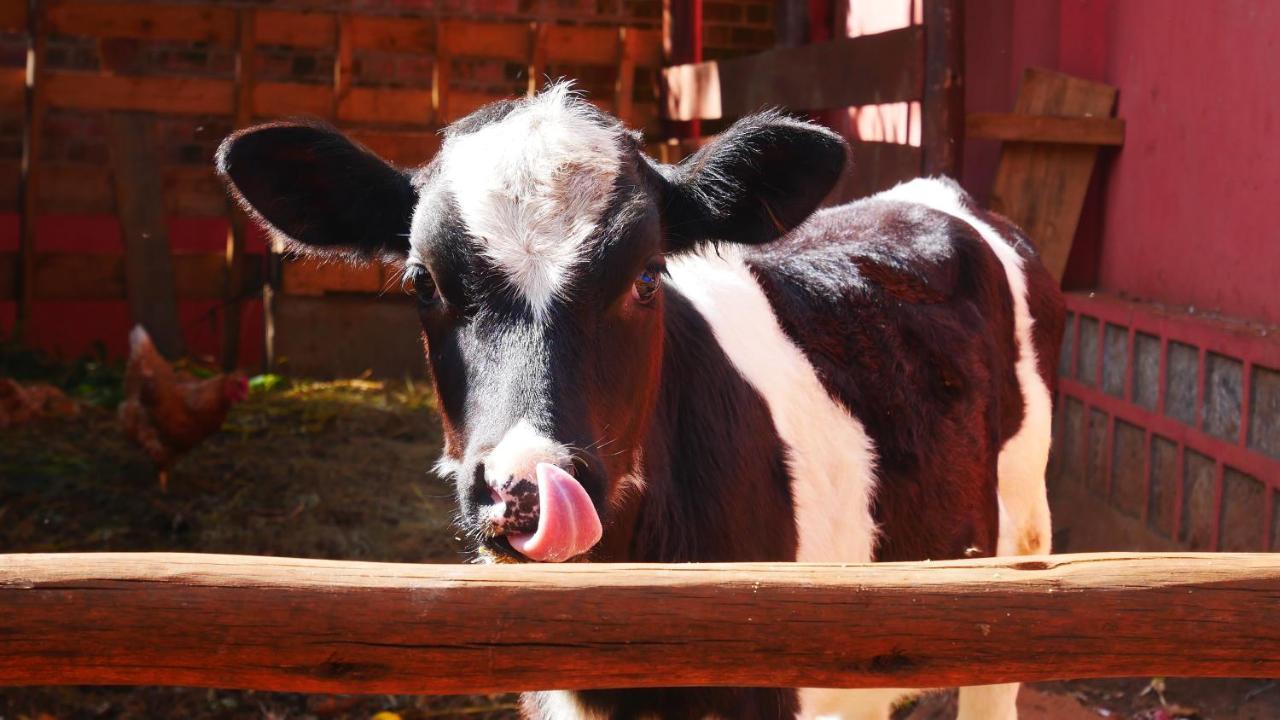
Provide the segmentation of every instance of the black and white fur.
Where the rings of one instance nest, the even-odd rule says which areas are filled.
[[[949,179],[921,179],[853,204],[813,212],[845,168],[845,145],[826,130],[770,112],[744,119],[679,166],[663,166],[642,153],[637,138],[559,85],[535,98],[490,105],[449,128],[439,157],[414,172],[395,169],[328,127],[276,123],[229,137],[219,154],[219,168],[238,197],[274,231],[305,251],[397,257],[421,290],[420,317],[445,429],[446,449],[437,468],[457,486],[461,523],[485,559],[518,560],[492,513],[495,499],[544,461],[572,470],[604,522],[604,539],[582,559],[602,561],[838,561],[915,560],[1049,552],[1049,513],[1045,493],[1052,377],[1063,321],[1062,299],[1025,238],[1004,220],[980,209]],[[902,692],[711,688],[537,693],[525,697],[526,712],[534,718],[884,718]],[[1017,685],[962,689],[960,718],[1014,718]],[[656,300],[640,299],[634,278],[654,271],[666,278]]]

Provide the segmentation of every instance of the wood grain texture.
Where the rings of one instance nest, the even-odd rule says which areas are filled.
[[[1280,678],[1280,556],[1264,554],[1092,555],[876,565],[804,565],[800,564],[496,566],[402,565],[211,555],[151,554],[0,555],[0,685],[157,684],[313,692],[458,693],[540,689],[710,685],[870,687],[931,687],[1082,677],[1194,675]]]
[[[1098,146],[1082,145],[1015,143],[1003,147],[992,192],[991,208],[1007,217],[1022,228],[1037,249],[1046,268],[1060,281],[1064,273],[1087,190],[1098,153]],[[1025,73],[1014,111],[1023,115],[1077,117],[1111,117],[1117,96],[1117,88],[1042,69],[1032,68]]]
[[[779,48],[735,59],[665,67],[662,72],[666,101],[664,118],[674,120],[736,118],[769,106],[795,110],[813,110],[921,99],[923,81],[923,32],[919,26],[855,38],[848,38],[791,48]]]
[[[965,126],[965,137],[1000,140],[1007,142],[1028,142],[1118,146],[1123,145],[1125,133],[1125,123],[1123,119],[1107,117],[1067,117],[1024,115],[1013,113],[972,113],[967,116]]]

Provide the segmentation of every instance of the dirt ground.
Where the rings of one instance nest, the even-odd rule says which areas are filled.
[[[464,556],[450,525],[450,490],[428,473],[441,443],[430,389],[407,382],[297,382],[271,390],[258,390],[229,416],[223,430],[177,464],[167,494],[160,494],[149,461],[121,436],[101,377],[78,394],[101,405],[86,404],[79,418],[44,421],[0,431],[0,553],[94,551],[189,551],[408,562],[459,562]],[[69,718],[372,718],[379,720],[430,718],[516,718],[514,697],[325,696],[175,688],[84,688],[0,689],[0,720],[47,720]],[[1263,681],[1168,681],[1163,687],[1163,705],[1149,678],[1124,681],[1053,683],[1024,688],[1020,701],[1023,719],[1070,720],[1101,717],[1165,720],[1182,717],[1240,720],[1280,718],[1280,688]],[[914,720],[954,718],[954,692],[926,696],[897,716]]]

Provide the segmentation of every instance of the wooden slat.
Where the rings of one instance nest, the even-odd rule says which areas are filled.
[[[423,164],[430,160],[440,148],[441,138],[438,132],[424,131],[385,131],[365,129],[352,129],[347,132],[348,136],[367,147],[383,158],[401,167],[411,167]]]
[[[0,72],[0,107],[8,114],[22,114],[26,99],[26,68],[2,68]]]
[[[540,22],[533,25],[530,37],[530,55],[528,61],[528,71],[529,75],[526,93],[531,96],[543,89],[550,80],[548,62],[550,35],[552,27],[551,23]]]
[[[17,213],[21,209],[19,191],[21,177],[21,162],[17,160],[0,161],[0,213]]]
[[[424,18],[401,18],[359,15],[354,15],[352,19],[353,44],[355,48],[395,53],[429,53],[435,49],[435,29],[432,21]]]
[[[1092,554],[918,563],[819,565],[791,563],[616,565],[583,563],[511,565],[419,565],[195,554],[98,553],[0,556],[1,685],[171,685],[317,693],[482,693],[547,689],[726,686],[773,687],[946,687],[1088,677],[1280,677],[1280,626],[1274,617],[1280,588],[1280,557],[1273,554]],[[306,320],[332,328],[331,305],[315,304]],[[411,307],[391,307],[393,323],[414,324]],[[348,324],[367,322],[368,310],[359,306]],[[317,344],[334,349],[332,330]]]
[[[446,124],[454,121],[489,103],[510,97],[511,96],[483,92],[451,90],[449,94],[449,99],[446,116],[442,118],[442,123]]]
[[[351,90],[354,70],[353,17],[345,14],[338,17],[337,49],[335,56],[332,101],[332,106],[329,117],[339,117],[339,108]]]
[[[627,32],[628,40],[631,46],[631,51],[638,66],[655,68],[662,66],[662,34],[660,30],[641,29],[628,27]]]
[[[530,25],[526,23],[487,23],[459,20],[440,21],[440,49],[452,57],[479,57],[509,60],[515,62],[528,62],[530,55]]]
[[[81,0],[61,0],[49,4],[46,14],[48,32],[59,34],[94,37],[112,37],[203,42],[227,46],[234,45],[237,29],[234,9],[205,4],[199,5],[174,5],[123,3],[109,3]]]
[[[998,140],[1009,142],[1030,142],[1116,146],[1124,145],[1125,123],[1123,119],[1107,117],[1069,117],[992,113],[973,113],[966,116],[965,137]]]
[[[991,207],[1021,227],[1036,247],[1045,266],[1059,281],[1064,273],[1098,151],[1098,146],[1079,145],[1014,143],[1003,148],[993,188]],[[1033,67],[1026,72],[1015,106],[1015,112],[1024,115],[1111,117],[1117,96],[1117,88]]]
[[[255,37],[258,44],[273,45],[280,45],[299,48],[324,49],[331,48],[334,43],[336,28],[335,15],[328,13],[310,13],[260,9],[255,12]]]
[[[232,370],[238,365],[241,328],[241,310],[240,295],[243,284],[245,243],[248,229],[248,219],[242,210],[228,200],[228,225],[225,249],[225,282],[221,347],[221,365],[224,370]],[[245,128],[253,119],[253,90],[255,78],[255,11],[251,9],[239,10],[237,46],[237,88],[235,114],[235,128]]]
[[[281,289],[286,295],[309,296],[319,296],[331,293],[358,293],[371,294],[380,292],[383,288],[381,267],[375,263],[356,265],[346,263],[311,259],[301,259],[283,263]]]
[[[633,45],[625,28],[617,30],[616,56],[615,60],[616,70],[614,93],[614,114],[626,125],[633,125],[633,106],[635,73],[636,69]]]
[[[921,108],[922,174],[928,176],[961,176],[964,121],[964,19],[961,0],[924,0],[925,59],[924,87]]]
[[[735,118],[769,106],[795,110],[815,110],[920,99],[923,85],[923,33],[919,26],[872,35],[831,41],[792,48],[780,48],[740,58],[669,67],[662,72],[667,94],[666,119],[677,120]]]
[[[115,206],[113,180],[110,168],[104,165],[73,163],[43,163],[38,166],[41,177],[37,207],[40,212],[77,215],[114,214]],[[224,217],[227,210],[227,198],[225,190],[210,166],[168,166],[161,169],[165,191],[163,201],[167,214],[171,216]]]
[[[428,125],[433,119],[433,95],[430,89],[355,87],[349,89],[346,96],[338,105],[338,119],[343,122],[364,123]]]
[[[34,297],[37,301],[119,301],[125,299],[125,262],[122,254],[72,253],[57,253],[44,252],[35,254]],[[225,291],[225,259],[222,253],[174,253],[173,258],[174,278],[180,300],[206,301],[223,299]],[[16,252],[2,252],[0,256],[0,301],[13,300],[15,291],[13,277],[18,260]],[[242,291],[249,292],[259,288],[261,281],[260,256],[247,256],[242,281]]]
[[[137,77],[66,71],[50,71],[42,75],[41,83],[52,107],[85,110],[113,110],[184,114],[231,114],[234,108],[235,86],[234,81],[208,78],[155,76]]]
[[[451,100],[450,84],[451,80],[453,56],[449,49],[445,34],[448,30],[448,23],[439,21],[436,25],[436,54],[433,65],[432,92],[432,105],[435,116],[443,122],[447,122],[452,113],[449,107]]]
[[[253,106],[255,117],[272,119],[300,115],[307,115],[324,118],[331,117],[333,105],[333,87],[329,85],[271,82],[257,82],[253,89]]]
[[[612,65],[616,63],[618,55],[618,27],[591,27],[556,25],[548,24],[547,29],[547,59],[549,63]]]
[[[184,354],[185,345],[178,316],[176,287],[166,219],[159,199],[164,193],[158,160],[154,115],[139,113],[111,112],[107,117],[108,146],[115,182],[116,203],[125,247],[126,290],[132,321],[146,328],[159,351],[171,360]]]
[[[11,33],[26,33],[28,21],[27,12],[27,2],[23,0],[6,0],[0,3],[0,32]]]
[[[37,82],[29,89],[25,106],[25,121],[23,125],[23,160],[19,184],[20,208],[19,249],[17,269],[14,278],[17,288],[16,338],[21,339],[25,336],[27,322],[31,316],[34,299],[34,282],[38,207],[41,190],[42,176],[39,161],[43,152],[44,126],[50,95],[47,83]],[[44,30],[40,12],[28,15],[28,37],[34,38],[27,58],[26,77],[40,78],[45,70],[45,57],[49,33]]]

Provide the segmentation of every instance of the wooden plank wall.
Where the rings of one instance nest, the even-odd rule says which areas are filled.
[[[924,24],[853,38],[845,38],[796,47],[778,48],[740,58],[665,67],[662,74],[663,116],[670,121],[730,120],[767,107],[806,112],[900,102],[920,102],[922,107],[921,146],[850,139],[855,177],[847,184],[845,201],[923,174],[959,174],[964,123],[963,100],[963,21],[960,0],[924,0]],[[663,160],[674,161],[696,148],[696,143],[668,141]]]
[[[661,66],[661,33],[656,29],[575,26],[524,22],[498,22],[236,8],[220,3],[178,4],[53,0],[42,4],[37,37],[34,106],[30,145],[36,159],[24,175],[18,162],[0,162],[0,212],[20,212],[27,222],[39,214],[117,214],[112,172],[106,164],[50,162],[41,157],[42,119],[46,110],[133,112],[189,116],[218,115],[233,118],[235,127],[282,116],[311,115],[339,125],[360,141],[399,165],[416,165],[429,159],[439,147],[439,127],[500,96],[454,89],[449,72],[455,60],[472,58],[499,59],[527,66],[529,78],[542,78],[550,67],[570,64],[611,66],[618,72],[613,96],[590,98],[637,128],[656,125],[657,102],[638,102],[634,96],[637,69]],[[238,68],[235,78],[70,71],[43,67],[42,39],[54,34],[106,40],[197,41],[235,51]],[[96,297],[124,298],[124,287],[118,281],[123,256],[69,256],[56,259],[34,247],[34,223],[29,222],[22,253],[0,253],[0,301],[26,293],[29,301],[63,296],[65,288],[52,285],[50,269],[111,279],[89,291]],[[174,258],[180,299],[234,297],[263,278],[243,257],[243,227],[233,223],[226,254]],[[166,215],[227,217],[231,210],[211,166],[167,165],[160,168]],[[334,50],[333,82],[325,84],[254,81],[254,54],[261,45]],[[424,87],[364,87],[353,82],[353,56],[363,49],[434,56],[437,72]],[[312,270],[286,263],[284,291],[310,295],[338,292],[376,293],[384,287],[384,270]],[[27,113],[26,71],[0,70],[0,112]],[[28,32],[25,2],[0,2],[0,32]],[[192,272],[212,274],[193,283]],[[23,182],[30,192],[20,200]]]

